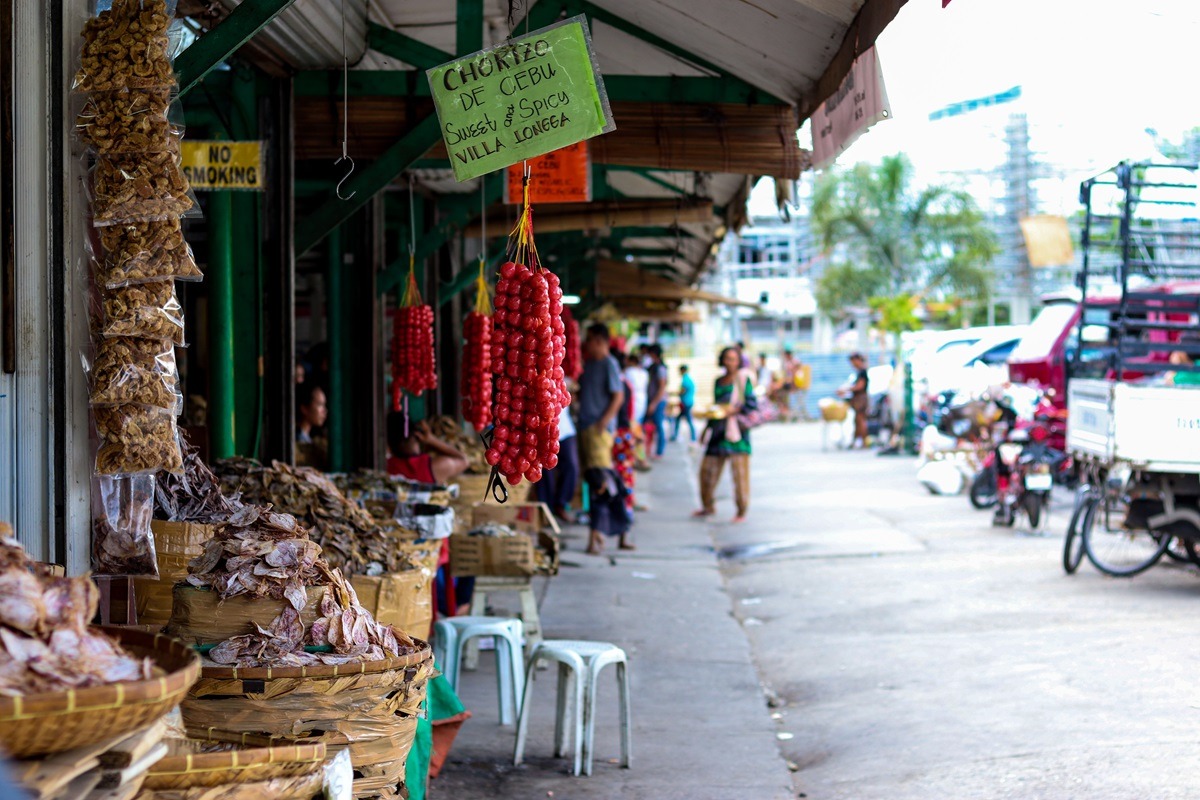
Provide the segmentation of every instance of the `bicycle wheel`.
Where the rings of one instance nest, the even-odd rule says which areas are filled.
[[[1064,570],[1068,575],[1075,573],[1084,556],[1084,549],[1083,540],[1080,530],[1081,523],[1089,507],[1099,501],[1091,496],[1090,486],[1083,485],[1077,493],[1073,511],[1067,529],[1064,542],[1062,561]]]
[[[1129,577],[1139,574],[1159,561],[1170,544],[1171,536],[1162,532],[1157,534],[1145,529],[1110,528],[1105,519],[1100,525],[1096,525],[1096,515],[1104,503],[1098,502],[1090,506],[1083,520],[1081,534],[1088,559],[1102,572],[1117,577]]]

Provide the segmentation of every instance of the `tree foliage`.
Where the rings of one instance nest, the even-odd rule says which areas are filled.
[[[904,330],[915,321],[909,312],[911,300],[942,299],[953,296],[974,300],[985,295],[992,276],[987,264],[998,251],[995,239],[973,199],[967,193],[942,186],[930,186],[918,191],[912,187],[912,167],[906,155],[887,156],[878,165],[858,164],[851,168],[830,170],[818,180],[813,199],[812,223],[815,234],[834,260],[817,283],[816,300],[823,311],[833,317],[844,317],[849,309],[873,307],[879,312],[889,311],[889,326]]]

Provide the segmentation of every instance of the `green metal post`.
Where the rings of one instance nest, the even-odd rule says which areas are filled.
[[[346,436],[348,425],[343,376],[347,352],[346,345],[344,308],[345,288],[341,228],[332,229],[327,241],[328,253],[326,284],[326,323],[329,346],[328,427],[328,443],[329,469],[336,472],[345,470]]]
[[[905,418],[903,444],[904,452],[910,455],[918,454],[916,427],[916,405],[914,395],[915,388],[911,363],[905,362],[904,367],[905,373],[904,380]]]
[[[209,232],[209,259],[206,280],[208,288],[209,401],[208,414],[211,456],[216,459],[235,456],[235,442],[234,371],[233,278],[232,191],[216,191],[211,193],[208,212]]]
[[[456,47],[459,54],[464,55],[481,50],[483,46],[483,29],[484,17],[482,0],[457,0],[456,37]]]

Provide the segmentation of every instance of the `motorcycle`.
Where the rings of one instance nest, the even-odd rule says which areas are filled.
[[[992,525],[1012,527],[1019,511],[1027,517],[1031,531],[1046,527],[1052,490],[1057,476],[1066,476],[1072,472],[1071,457],[1050,443],[1051,430],[1044,415],[1035,418],[1032,426],[1014,428],[995,450],[995,464],[997,487],[995,512]]]
[[[1038,399],[1031,419],[1022,418],[1016,410],[1016,404],[1011,397],[1002,397],[994,400],[1001,413],[989,433],[989,439],[996,444],[984,455],[981,466],[971,480],[968,493],[969,499],[974,508],[982,510],[995,506],[998,499],[998,449],[1001,444],[1012,440],[1011,435],[1016,431],[1028,431],[1043,427],[1036,435],[1044,438],[1050,447],[1059,452],[1065,452],[1065,409],[1056,408],[1048,395],[1040,395]],[[1062,461],[1058,471],[1052,474],[1054,482],[1069,486],[1074,484],[1074,469],[1070,459]],[[1023,441],[1018,434],[1017,441]]]

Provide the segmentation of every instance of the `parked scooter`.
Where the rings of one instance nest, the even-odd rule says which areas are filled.
[[[1038,413],[1030,426],[1016,426],[995,449],[996,490],[996,509],[993,519],[993,525],[1010,527],[1014,525],[1018,512],[1024,512],[1032,531],[1046,526],[1053,486],[1056,481],[1067,482],[1073,470],[1070,455],[1051,444],[1052,424],[1058,413]]]
[[[988,436],[994,445],[986,454],[979,469],[971,480],[968,495],[973,507],[983,510],[995,506],[998,498],[998,477],[1000,471],[998,453],[999,446],[1006,442],[1024,442],[1024,438],[1018,434],[1014,440],[1012,434],[1017,431],[1029,431],[1038,426],[1045,428],[1046,442],[1054,451],[1065,452],[1065,410],[1054,406],[1051,395],[1047,393],[1038,395],[1031,419],[1020,415],[1017,408],[1018,403],[1009,395],[995,399],[996,404],[1002,413]],[[1058,471],[1052,473],[1055,482],[1070,487],[1074,482],[1074,470],[1070,459],[1061,461]]]

